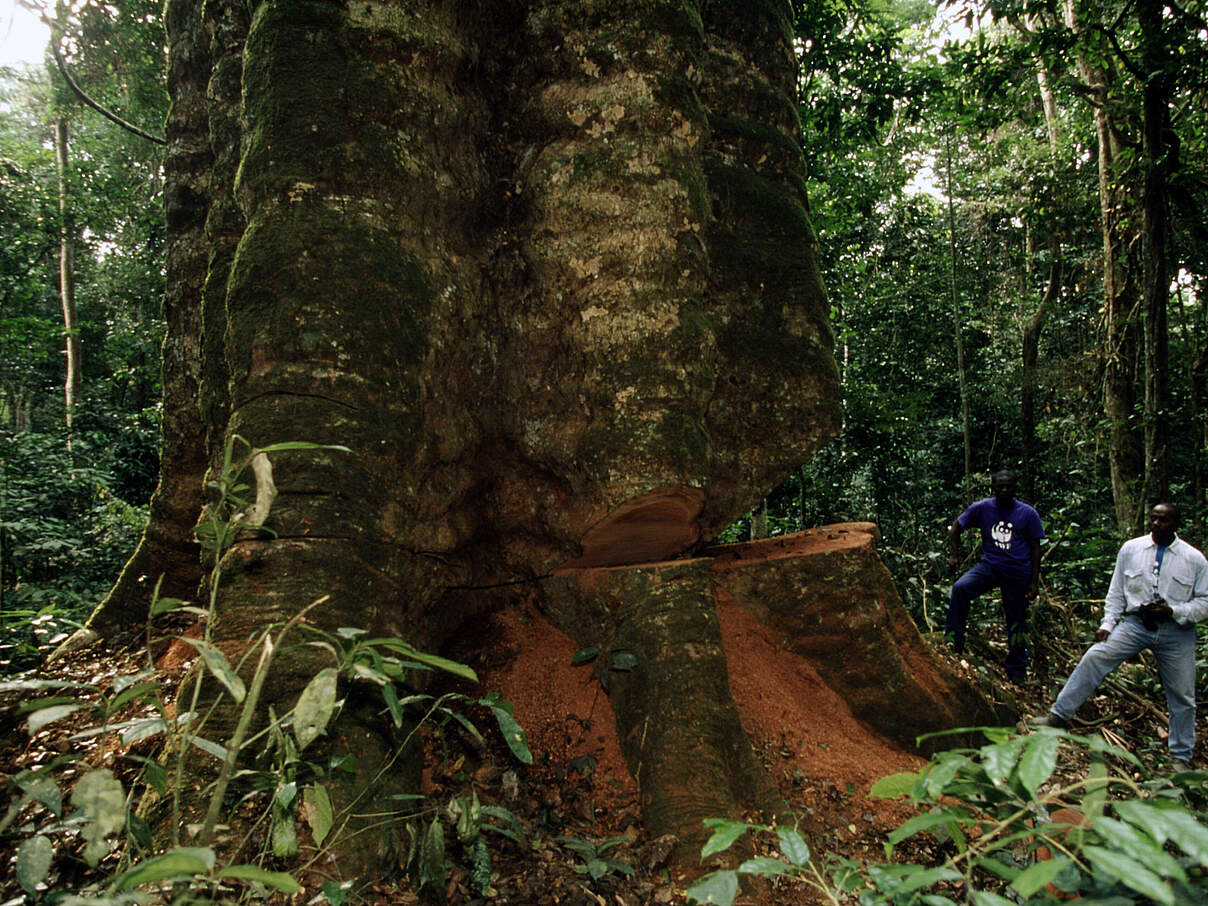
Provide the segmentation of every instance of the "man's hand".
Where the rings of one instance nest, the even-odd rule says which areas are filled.
[[[1104,641],[1109,637],[1111,631],[1104,629],[1100,629],[1095,632],[1094,640],[1096,643]]]
[[[951,554],[948,561],[949,568],[952,575],[955,576],[959,567],[960,559],[957,554]]]
[[[1173,618],[1173,610],[1171,606],[1163,600],[1158,599],[1145,606],[1146,610],[1160,621],[1166,621]]]
[[[1033,601],[1038,597],[1038,582],[1031,582],[1025,596],[1026,600]]]

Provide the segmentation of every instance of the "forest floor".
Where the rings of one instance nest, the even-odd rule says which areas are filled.
[[[621,757],[609,702],[589,665],[573,666],[574,644],[534,611],[496,614],[479,627],[491,646],[464,639],[463,660],[475,649],[492,651],[491,661],[473,663],[482,683],[472,694],[496,691],[516,705],[516,718],[525,729],[534,760],[528,767],[514,759],[498,733],[489,733],[483,746],[452,725],[426,728],[424,792],[436,803],[474,792],[482,805],[502,807],[515,817],[511,835],[485,834],[492,859],[489,889],[482,894],[471,880],[469,854],[449,839],[444,901],[451,906],[545,906],[638,906],[683,903],[690,876],[669,868],[670,841],[649,839],[641,824],[637,789]],[[867,798],[870,786],[883,775],[918,769],[924,762],[861,723],[808,665],[781,650],[758,622],[734,605],[722,605],[721,616],[736,698],[758,753],[794,811],[819,865],[832,856],[861,861],[882,861],[887,833],[912,815],[906,802]],[[1165,708],[1151,663],[1123,667],[1120,680],[1084,708],[1082,732],[1100,732],[1161,770],[1165,760]],[[30,738],[17,711],[22,695],[0,695],[0,773],[11,775],[70,753],[114,769],[120,778],[134,773],[126,753],[95,738],[81,742],[68,739],[84,725],[81,714],[54,723]],[[1041,642],[1031,678],[1022,684],[1009,683],[997,665],[1003,653],[1000,625],[986,624],[987,643],[972,639],[965,660],[954,660],[958,669],[987,677],[1012,692],[1023,715],[1043,713],[1080,650],[1074,641]],[[101,686],[116,676],[141,672],[146,653],[97,647],[73,653],[34,675]],[[75,891],[101,877],[80,859],[81,843],[68,839],[59,849],[48,881],[51,889]],[[407,882],[383,878],[352,890],[345,903],[402,904],[421,902]],[[739,903],[811,904],[822,901],[816,891],[798,884],[739,899]],[[0,863],[0,906],[24,903],[11,852]],[[923,835],[897,847],[921,864],[940,856],[940,846]],[[594,881],[586,873],[585,845],[600,847],[605,840],[608,871]],[[308,875],[306,893],[293,896],[292,904],[324,903],[316,889],[323,879]],[[1058,769],[1067,779],[1079,776],[1086,766],[1067,760]],[[484,709],[475,721],[485,730],[490,719]],[[763,693],[743,677],[761,676]],[[184,665],[161,661],[161,666],[178,672]],[[28,820],[44,825],[39,817],[28,806]]]

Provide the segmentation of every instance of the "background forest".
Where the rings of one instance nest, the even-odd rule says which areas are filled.
[[[945,597],[945,527],[1001,467],[1017,468],[1055,543],[1045,558],[1049,592],[1075,601],[1101,596],[1118,539],[1138,529],[1145,500],[1168,495],[1185,505],[1189,540],[1204,544],[1207,342],[1202,290],[1207,233],[1201,210],[1207,191],[1205,105],[1208,29],[1199,7],[1133,2],[1002,3],[937,9],[929,0],[810,0],[794,3],[801,62],[800,112],[815,227],[819,235],[844,391],[844,433],[770,494],[762,507],[727,532],[727,539],[778,533],[842,519],[878,522],[884,553],[921,628],[928,630]],[[47,641],[83,618],[110,584],[137,540],[156,476],[163,237],[158,133],[166,108],[160,7],[149,0],[107,4],[81,0],[55,9],[62,66],[47,52],[45,65],[0,71],[0,611],[6,671],[29,662]]]

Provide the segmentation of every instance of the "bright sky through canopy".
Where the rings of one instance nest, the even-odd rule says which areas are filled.
[[[0,0],[0,66],[11,67],[26,63],[37,65],[42,62],[49,38],[49,29],[41,22],[36,14],[16,0]]]

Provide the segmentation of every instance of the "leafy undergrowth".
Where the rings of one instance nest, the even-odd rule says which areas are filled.
[[[630,906],[683,903],[692,878],[670,870],[671,840],[649,840],[641,826],[636,799],[620,796],[595,772],[593,759],[551,747],[534,751],[533,764],[523,765],[485,714],[470,717],[488,733],[472,734],[456,721],[425,725],[425,803],[444,831],[438,868],[429,853],[430,876],[421,897],[414,875],[380,878],[344,886],[315,866],[300,872],[297,861],[272,857],[271,825],[256,818],[265,810],[247,804],[227,817],[230,838],[247,840],[236,860],[297,877],[303,889],[292,894],[232,878],[217,893],[217,900],[302,904],[404,904],[442,900],[451,906],[486,904],[565,904],[569,906]],[[95,718],[84,708],[48,725],[29,737],[20,705],[31,696],[13,692],[0,699],[0,770],[11,779],[22,772],[58,764],[64,817],[71,815],[72,782],[87,773],[83,767],[109,769],[127,790],[135,790],[156,745],[154,738],[121,745],[110,735],[78,737]],[[894,833],[842,776],[819,783],[785,769],[787,753],[780,739],[756,739],[757,752],[781,783],[781,792],[802,817],[803,841],[832,878],[835,865],[872,866],[885,861],[884,845]],[[1075,729],[1130,751],[1137,760],[1135,779],[1141,784],[1164,772],[1165,713],[1154,701],[1149,664],[1131,665],[1082,712],[1087,723]],[[52,823],[46,805],[35,801],[25,805],[7,833],[0,873],[0,904],[50,902],[112,876],[120,868],[116,850],[91,867],[84,855],[88,842],[78,828],[55,832],[53,857],[37,895],[26,895],[17,876],[16,851],[31,827],[41,829]],[[145,671],[146,653],[95,648],[71,654],[36,676],[96,688],[109,688],[115,678]],[[1012,689],[1026,714],[1044,711],[1077,650],[1050,645],[1043,653],[1034,678]],[[955,852],[952,838],[934,828],[895,840],[892,859],[939,872]],[[788,876],[758,882],[734,901],[791,906],[827,902],[826,894]],[[1046,788],[1070,787],[1087,777],[1091,761],[1085,748],[1063,746]],[[773,833],[751,840],[755,856],[783,861],[785,849],[800,856],[794,837]],[[971,651],[961,669],[997,675],[998,652],[991,646]],[[939,873],[940,886],[959,901],[960,883]],[[870,890],[854,880],[844,903]],[[166,669],[178,677],[187,664],[171,663]],[[898,813],[899,825],[914,814],[902,806]],[[6,781],[4,795],[12,797],[17,787]],[[299,827],[306,804],[297,803]]]

